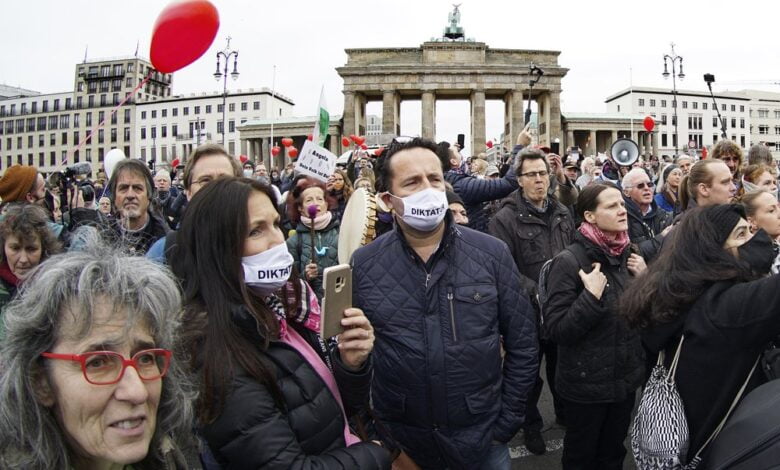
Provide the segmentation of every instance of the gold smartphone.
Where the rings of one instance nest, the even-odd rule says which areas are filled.
[[[324,294],[323,298],[320,328],[320,336],[324,339],[328,339],[341,333],[344,329],[341,324],[344,314],[345,309],[352,307],[352,270],[350,264],[342,264],[325,268],[323,275],[323,290]]]

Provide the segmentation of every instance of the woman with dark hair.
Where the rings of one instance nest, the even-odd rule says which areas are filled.
[[[344,212],[347,203],[351,195],[354,190],[350,179],[347,175],[347,172],[341,169],[336,169],[329,179],[327,185],[327,190],[330,196],[336,200],[337,205],[333,210],[333,214],[336,219],[340,220]]]
[[[4,217],[0,225],[0,243],[3,249],[0,267],[0,308],[4,307],[14,296],[19,285],[23,282],[36,266],[51,256],[58,253],[63,249],[61,245],[48,225],[49,218],[46,210],[37,205],[29,204],[10,204],[5,211]]]
[[[683,403],[690,434],[687,462],[699,451],[723,418],[768,342],[780,333],[780,276],[766,277],[775,258],[775,244],[763,229],[752,234],[743,208],[735,203],[692,209],[674,231],[657,260],[627,288],[621,303],[623,313],[632,325],[643,328],[642,338],[647,350],[654,354],[665,349],[668,367],[677,348],[681,346],[675,381]],[[763,374],[754,373],[746,386],[745,395],[764,380]],[[706,465],[706,448],[702,456]]]
[[[318,299],[322,300],[322,277],[324,269],[338,264],[338,244],[340,221],[335,215],[335,200],[326,189],[325,185],[315,179],[306,177],[298,180],[295,186],[288,194],[287,207],[287,213],[289,221],[295,229],[295,233],[287,240],[287,246],[294,259],[294,265],[300,273],[304,273],[306,281],[310,284]],[[311,231],[314,231],[315,246],[313,248]],[[310,216],[316,214],[314,218]]]
[[[293,263],[278,225],[279,217],[270,187],[252,179],[228,177],[214,180],[199,191],[190,202],[177,236],[178,247],[171,267],[182,282],[185,310],[183,317],[182,348],[191,356],[190,367],[201,392],[196,405],[197,425],[217,463],[224,468],[316,468],[331,469],[354,468],[369,469],[390,468],[389,453],[375,443],[362,442],[352,434],[346,418],[367,404],[372,366],[368,356],[373,347],[373,329],[360,309],[346,308],[341,324],[346,328],[338,339],[338,348],[332,348],[319,337],[319,306],[308,285],[293,274]]]
[[[582,189],[577,202],[578,215],[583,221],[575,235],[573,244],[552,259],[546,283],[548,291],[543,307],[545,331],[549,339],[558,344],[558,361],[556,375],[556,390],[563,401],[567,424],[562,461],[564,469],[622,470],[626,450],[623,444],[629,427],[635,392],[643,378],[643,354],[638,333],[630,328],[619,314],[617,300],[630,276],[637,275],[645,269],[645,261],[631,250],[628,234],[628,215],[621,192],[611,183],[594,183]]]

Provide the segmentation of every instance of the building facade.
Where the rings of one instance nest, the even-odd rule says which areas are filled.
[[[223,93],[203,93],[184,96],[173,96],[159,100],[140,103],[135,107],[137,130],[133,148],[138,150],[133,156],[147,161],[154,160],[158,165],[168,163],[178,158],[183,163],[194,148],[201,144],[209,142],[223,144],[230,155],[247,154],[246,148],[242,150],[238,127],[250,121],[258,120],[285,119],[292,115],[294,104],[291,99],[265,88],[256,89],[229,91],[225,99],[227,109],[225,113],[225,124],[228,130],[223,139]]]
[[[23,90],[16,94],[5,92],[0,101],[0,171],[14,164],[34,165],[45,173],[60,170],[65,166],[83,161],[91,162],[95,171],[99,168],[107,152],[114,148],[122,149],[128,156],[133,155],[132,145],[135,132],[135,104],[170,97],[172,74],[164,74],[154,70],[149,62],[137,57],[122,57],[89,61],[77,64],[74,73],[74,86],[71,92],[44,94]],[[128,96],[132,95],[115,114],[111,111]]]
[[[772,151],[773,156],[776,160],[780,160],[780,93],[776,93],[754,90],[744,90],[737,93],[750,99],[749,115],[750,123],[750,140],[751,144],[763,144],[768,146]]]
[[[714,109],[712,97],[706,92],[683,90],[677,90],[677,103],[675,120],[675,97],[672,90],[646,87],[634,87],[625,89],[608,97],[606,101],[608,113],[631,115],[631,114],[655,117],[656,125],[653,133],[658,135],[659,144],[657,148],[660,155],[676,155],[684,152],[699,153],[703,147],[710,147],[722,138],[721,124],[718,117],[718,110],[722,117],[726,119],[726,136],[745,149],[750,146],[750,99],[743,94],[726,92],[715,94],[719,110]]]

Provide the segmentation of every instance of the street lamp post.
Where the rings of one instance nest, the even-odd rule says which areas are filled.
[[[222,51],[217,52],[217,58],[216,71],[213,75],[216,81],[223,79],[223,109],[222,124],[223,122],[222,142],[223,148],[225,145],[225,136],[227,131],[226,118],[227,77],[230,57],[233,57],[233,70],[230,74],[233,80],[237,80],[239,76],[239,72],[237,70],[237,61],[238,51],[230,51],[230,42],[232,38],[228,35],[226,48]],[[224,71],[220,71],[220,58],[224,59]]]
[[[672,70],[671,74],[673,82],[673,98],[674,122],[674,137],[675,157],[678,152],[679,139],[678,134],[677,100],[676,79],[683,80],[685,76],[683,69],[683,57],[676,55],[674,48],[674,43],[671,43],[671,55],[667,54],[664,55],[664,71],[662,74],[665,80],[670,76],[667,65],[667,60],[671,62]],[[678,60],[680,69],[679,73],[676,72],[676,63]]]

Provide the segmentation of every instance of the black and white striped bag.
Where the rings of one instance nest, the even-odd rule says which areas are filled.
[[[683,404],[675,383],[675,375],[684,338],[682,335],[668,372],[664,364],[664,351],[660,351],[658,360],[646,385],[631,429],[631,447],[638,470],[695,470],[701,462],[701,453],[718,434],[741,397],[756,366],[757,361],[734,400],[726,415],[689,463],[683,464],[688,452],[689,444],[689,430]]]

